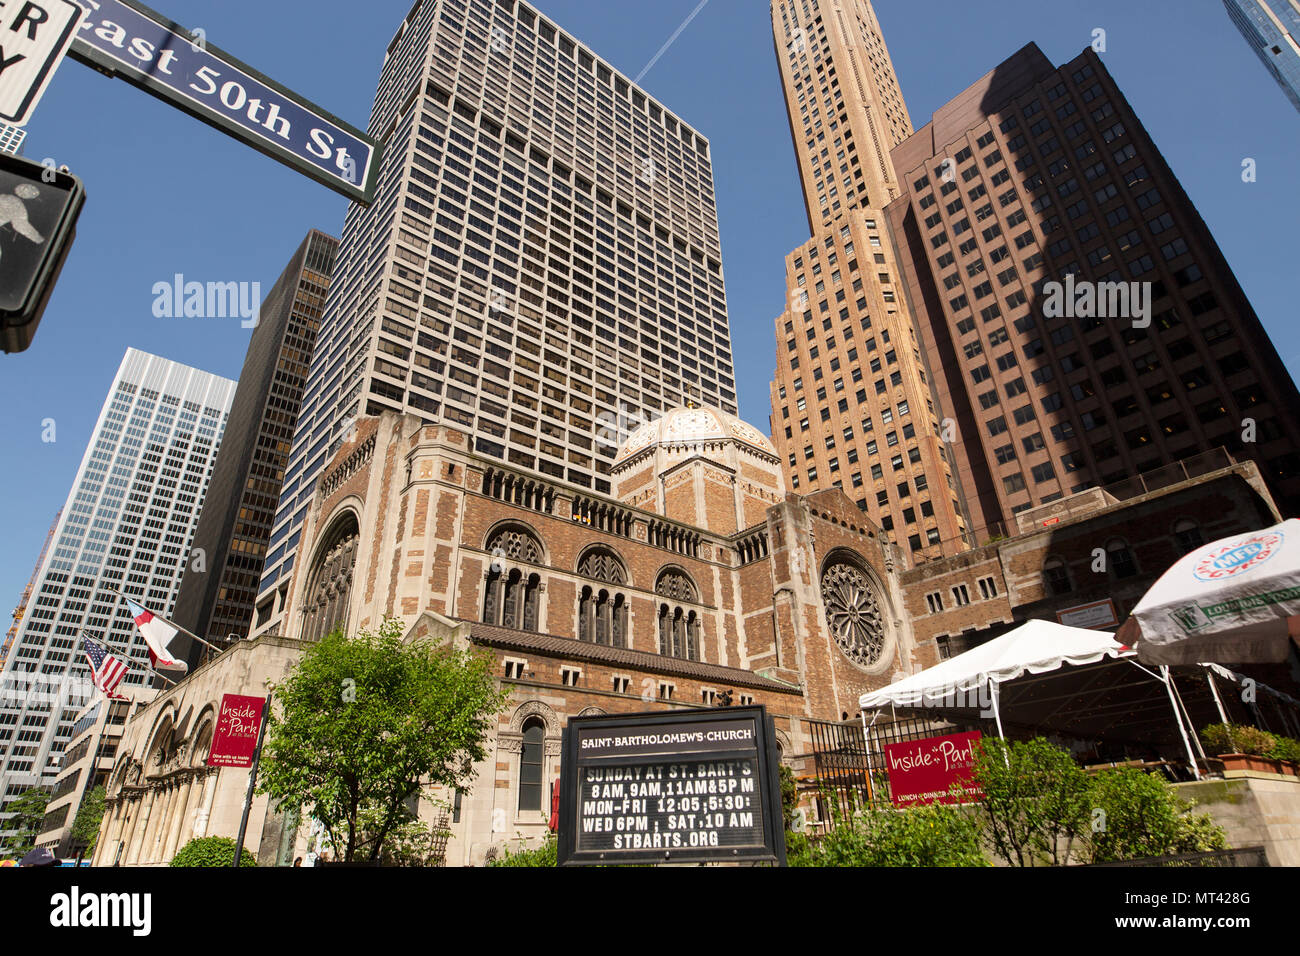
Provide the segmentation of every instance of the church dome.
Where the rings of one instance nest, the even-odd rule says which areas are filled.
[[[690,407],[671,408],[660,418],[637,428],[620,447],[614,462],[620,463],[653,445],[677,446],[714,443],[721,441],[733,440],[752,447],[769,456],[776,456],[776,451],[770,440],[755,428],[737,417],[710,406]]]

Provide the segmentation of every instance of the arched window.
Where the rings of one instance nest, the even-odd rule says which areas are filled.
[[[657,580],[655,589],[657,594],[678,601],[693,603],[698,603],[698,592],[691,578],[683,571],[672,567],[661,572]]]
[[[1186,554],[1199,548],[1205,543],[1200,529],[1196,522],[1189,519],[1180,519],[1175,523],[1173,530],[1177,546],[1181,554]]]
[[[679,606],[678,602],[698,603],[698,591],[690,577],[682,570],[675,568],[667,568],[660,573],[656,581],[655,592],[670,601],[660,605],[658,622],[660,654],[695,661],[700,660],[700,616],[697,611]]]
[[[309,578],[303,610],[304,618],[302,638],[309,641],[319,640],[339,628],[346,626],[350,596],[359,543],[359,527],[354,513],[348,512],[337,519],[318,547],[316,561]]]
[[[495,532],[488,541],[487,548],[492,556],[487,573],[482,621],[519,630],[537,631],[539,626],[540,576],[518,567],[509,567],[510,562],[541,564],[543,552],[539,541],[527,529],[508,527]]]
[[[542,791],[545,725],[541,719],[534,717],[524,723],[520,765],[518,811],[542,811]]]
[[[1111,540],[1106,547],[1110,569],[1116,579],[1123,579],[1135,576],[1138,572],[1133,555],[1126,541],[1117,538]]]
[[[577,573],[582,576],[617,585],[627,584],[627,574],[623,563],[613,552],[603,548],[593,548],[585,552],[579,562]]]
[[[629,647],[628,626],[628,601],[626,596],[612,589],[584,586],[580,592],[578,616],[578,636],[581,641],[617,647]],[[625,585],[628,578],[623,562],[612,552],[603,548],[593,548],[586,552],[579,561],[578,574],[614,585]]]
[[[1065,562],[1058,558],[1050,558],[1043,565],[1043,578],[1049,592],[1054,596],[1067,594],[1073,590]]]
[[[700,660],[700,617],[696,611],[661,604],[658,617],[659,643],[659,654],[695,661]]]

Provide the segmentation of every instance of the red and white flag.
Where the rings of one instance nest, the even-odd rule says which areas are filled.
[[[128,700],[124,695],[116,693],[116,689],[128,670],[128,666],[109,653],[105,647],[87,638],[83,638],[83,650],[90,666],[93,685],[111,699]]]
[[[186,662],[175,657],[168,651],[168,646],[180,631],[177,627],[165,619],[157,616],[128,598],[127,603],[139,631],[144,638],[148,646],[151,663],[155,670],[189,670]]]

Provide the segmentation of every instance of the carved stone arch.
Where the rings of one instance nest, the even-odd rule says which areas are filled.
[[[539,717],[544,723],[547,736],[553,735],[558,736],[562,733],[562,723],[553,708],[543,702],[535,700],[529,700],[520,704],[511,717],[509,729],[514,732],[521,733],[525,722],[531,717]]]
[[[164,708],[156,718],[148,739],[148,743],[143,753],[143,762],[146,769],[157,761],[155,756],[161,749],[164,760],[172,748],[172,740],[176,724],[176,720],[179,715],[177,709],[173,704]]]
[[[605,544],[597,544],[586,547],[580,554],[575,568],[577,574],[618,586],[631,586],[631,579],[627,563],[617,550]]]
[[[685,601],[691,603],[700,603],[700,591],[691,575],[679,566],[675,565],[666,565],[657,572],[655,583],[655,593],[663,597],[678,601]]]
[[[607,714],[605,710],[597,706],[592,705],[584,708],[575,716],[579,717],[602,716]]]
[[[793,757],[794,753],[791,741],[788,733],[780,729],[776,729],[775,734],[780,751],[783,760],[787,760]]]
[[[105,793],[110,796],[119,792],[128,781],[131,767],[134,761],[129,755],[123,755],[115,765],[110,776],[109,783]]]
[[[543,566],[549,563],[544,542],[536,530],[526,523],[513,518],[495,523],[485,535],[483,549],[505,560]]]
[[[351,506],[334,509],[325,527],[326,531],[318,537],[308,568],[301,612],[303,618],[302,639],[317,640],[324,637],[339,626],[346,628],[355,568],[360,546],[360,514]]]
[[[195,730],[191,737],[189,750],[190,766],[196,767],[204,765],[211,748],[211,744],[216,724],[216,709],[214,705],[208,704],[201,712],[195,723]]]
[[[892,666],[896,644],[888,589],[861,555],[849,549],[839,548],[833,550],[822,563],[820,586],[824,617],[830,636],[844,656],[855,665],[870,672],[879,672]]]
[[[540,719],[544,727],[545,752],[547,756],[558,755],[562,731],[562,724],[554,709],[541,701],[530,700],[521,703],[511,716],[508,729],[499,732],[498,737],[500,749],[507,753],[516,754],[522,753],[524,726],[532,718]]]

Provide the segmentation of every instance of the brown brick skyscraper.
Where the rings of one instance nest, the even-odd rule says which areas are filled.
[[[944,445],[921,350],[886,230],[884,207],[902,193],[888,152],[913,133],[875,14],[867,0],[773,0],[771,10],[776,50],[813,238],[786,257],[788,308],[777,320],[777,369],[772,387],[773,437],[792,489],[804,493],[839,485],[916,561],[964,549],[965,520]]]
[[[885,212],[935,381],[935,401],[952,422],[953,447],[975,530],[983,536],[1013,528],[1016,513],[1095,486],[1106,486],[1223,446],[1235,456],[1256,459],[1283,513],[1295,515],[1300,494],[1300,430],[1295,419],[1300,395],[1202,219],[1097,55],[1090,49],[1058,69],[1031,43],[937,111],[930,123],[892,150],[893,165],[906,191]]]

